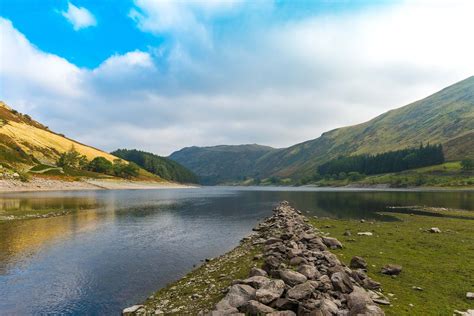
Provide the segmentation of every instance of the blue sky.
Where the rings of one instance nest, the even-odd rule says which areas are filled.
[[[425,96],[447,85],[472,75],[474,44],[467,40],[474,25],[470,16],[474,8],[473,1],[453,0],[372,1],[364,0],[285,1],[201,0],[189,1],[155,0],[113,1],[3,0],[0,4],[0,98],[18,110],[28,113],[57,131],[106,150],[123,147],[144,149],[165,155],[184,146],[253,143],[282,147],[317,137],[324,131],[337,127],[361,122],[390,109]]]

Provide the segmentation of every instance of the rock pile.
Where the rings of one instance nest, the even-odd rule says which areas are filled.
[[[353,260],[354,271],[341,263],[336,256],[326,249],[342,248],[342,244],[334,238],[320,236],[318,231],[308,223],[306,218],[297,210],[293,208],[286,202],[282,202],[274,210],[274,215],[255,228],[256,233],[252,237],[253,243],[263,245],[263,268],[253,268],[246,280],[234,280],[225,297],[219,301],[210,315],[238,315],[244,313],[252,315],[349,315],[385,315],[375,302],[387,303],[387,299],[378,291],[380,284],[370,279],[363,269],[366,264],[361,257]]]

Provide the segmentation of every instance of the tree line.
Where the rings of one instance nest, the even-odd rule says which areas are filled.
[[[135,163],[131,162],[128,163],[120,159],[116,159],[112,162],[103,157],[96,157],[90,161],[88,161],[87,157],[81,154],[72,146],[70,150],[61,154],[55,163],[59,167],[90,171],[111,175],[124,178],[128,178],[137,177],[139,174],[139,167]]]
[[[442,145],[425,145],[421,144],[418,148],[409,148],[372,155],[341,156],[335,159],[329,161],[323,164],[318,167],[318,172],[321,176],[336,175],[343,173],[357,172],[358,173],[368,175],[395,172],[443,163],[445,160]]]

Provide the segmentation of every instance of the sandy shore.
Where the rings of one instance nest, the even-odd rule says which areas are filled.
[[[105,190],[134,189],[160,189],[183,188],[196,188],[197,186],[184,185],[170,182],[135,181],[120,180],[114,179],[85,179],[81,181],[64,181],[51,179],[33,178],[28,182],[24,182],[17,180],[0,180],[0,192],[21,192],[44,191],[57,191],[80,190]]]

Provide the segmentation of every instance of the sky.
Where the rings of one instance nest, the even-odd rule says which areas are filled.
[[[0,99],[21,112],[29,114],[55,131],[90,145],[109,151],[119,148],[135,148],[165,155],[186,146],[203,146],[256,143],[278,147],[284,147],[318,137],[324,132],[339,127],[363,122],[389,110],[415,101],[474,74],[474,42],[472,38],[474,27],[474,0],[353,1],[345,0],[255,0],[251,1],[235,0],[72,0],[0,0]]]

